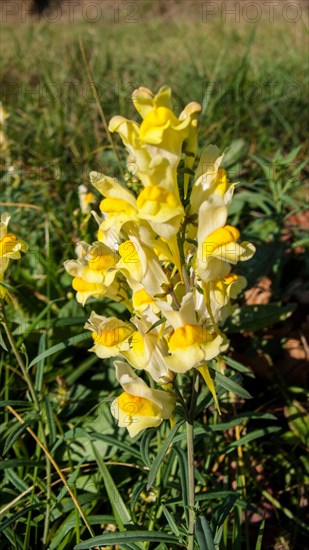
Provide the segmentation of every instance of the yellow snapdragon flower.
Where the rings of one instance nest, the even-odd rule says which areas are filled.
[[[11,216],[6,212],[1,215],[0,222],[0,297],[3,298],[7,295],[7,289],[1,283],[4,279],[4,273],[8,267],[11,260],[17,260],[21,258],[21,252],[26,252],[28,249],[28,245],[24,241],[20,239],[13,233],[8,233],[8,226]]]
[[[91,331],[94,342],[94,346],[89,351],[95,352],[98,357],[103,358],[115,357],[121,354],[120,353],[129,349],[129,339],[134,331],[134,326],[122,321],[114,317],[107,317],[98,315],[93,311],[88,321],[85,326],[85,328]]]
[[[237,243],[240,234],[237,228],[226,224],[228,212],[228,210],[222,198],[214,194],[200,206],[198,228],[197,234],[198,244],[196,263],[197,272],[202,281],[208,282],[222,276],[226,276],[230,270],[229,264],[235,264],[239,261],[245,261],[251,258],[255,252],[255,248],[251,243],[245,242]]]
[[[149,388],[145,382],[139,377],[135,373],[131,367],[125,363],[116,360],[115,365],[117,379],[124,391],[113,402],[111,406],[112,415],[117,419],[119,427],[127,428],[131,437],[135,436],[141,431],[149,427],[156,427],[160,425],[164,419],[171,419],[174,413],[176,403],[175,398],[170,392]]]
[[[160,302],[161,308],[170,324],[171,330],[167,336],[168,350],[169,354],[165,358],[166,364],[171,371],[179,373],[183,373],[195,367],[203,361],[212,359],[218,355],[223,350],[225,343],[223,336],[215,332],[214,328],[200,325],[195,312],[193,293],[189,293],[184,296],[179,310],[173,310],[169,304]]]
[[[72,284],[73,288],[77,293],[76,298],[83,306],[90,297],[94,297],[99,298],[104,296],[114,298],[114,300],[117,293],[118,285],[117,281],[114,281],[117,274],[116,265],[118,259],[115,251],[111,249],[103,243],[99,242],[95,242],[90,245],[84,242],[80,242],[77,246],[77,255],[80,257],[76,260],[68,260],[63,263],[66,270],[73,278]]]

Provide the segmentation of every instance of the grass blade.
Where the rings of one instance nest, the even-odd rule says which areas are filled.
[[[114,515],[118,526],[121,531],[125,531],[125,525],[132,525],[133,523],[131,516],[125,505],[125,504],[110,474],[107,468],[93,443],[91,443],[92,448],[100,471],[102,476]]]
[[[215,546],[214,542],[207,519],[203,516],[201,516],[196,520],[195,532],[196,538],[198,542],[200,550],[215,550]]]
[[[124,544],[132,542],[163,542],[173,544],[178,544],[178,539],[173,535],[166,534],[161,532],[141,531],[127,531],[120,533],[105,534],[87,540],[75,546],[73,550],[88,550],[95,546],[102,545],[114,545],[123,543]]]
[[[184,421],[182,420],[177,422],[173,428],[170,432],[167,438],[161,448],[150,469],[148,479],[147,490],[149,490],[153,483],[156,477],[159,468],[162,462],[167,451],[169,446],[173,440],[178,430]]]
[[[74,336],[69,338],[63,342],[57,344],[40,354],[33,359],[29,365],[28,369],[29,368],[36,364],[40,361],[70,346],[74,346],[76,344],[84,341],[91,338],[90,332],[86,332],[79,335]]]

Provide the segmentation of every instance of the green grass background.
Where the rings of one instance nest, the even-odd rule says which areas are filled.
[[[109,144],[81,54],[82,43],[107,120],[116,114],[137,118],[129,96],[137,86],[146,86],[155,91],[166,83],[173,89],[175,110],[179,113],[186,103],[195,100],[203,105],[199,134],[200,144],[216,143],[222,150],[234,140],[242,140],[235,171],[241,184],[233,213],[243,231],[262,247],[251,275],[252,282],[266,273],[273,279],[274,301],[283,308],[292,298],[291,284],[300,276],[301,284],[305,281],[303,257],[294,259],[294,271],[287,282],[282,270],[291,265],[283,258],[281,235],[285,233],[284,218],[293,210],[302,211],[306,197],[306,184],[296,177],[278,214],[278,199],[272,195],[269,212],[263,210],[263,193],[269,196],[268,180],[258,159],[272,161],[280,151],[280,190],[295,168],[305,163],[308,141],[305,118],[308,107],[308,82],[306,40],[307,13],[303,4],[301,18],[295,24],[283,17],[280,7],[273,22],[264,15],[256,26],[243,18],[237,23],[231,18],[224,22],[219,15],[203,22],[199,5],[186,10],[181,2],[162,10],[157,2],[140,3],[137,23],[125,23],[127,12],[120,6],[119,23],[106,20],[90,24],[81,17],[72,22],[26,24],[20,21],[3,25],[1,40],[1,99],[9,114],[6,131],[10,144],[2,159],[0,210],[12,212],[12,229],[29,243],[31,253],[11,269],[9,282],[17,288],[14,307],[8,308],[9,322],[26,363],[66,338],[83,333],[83,324],[95,303],[83,309],[75,302],[62,261],[74,257],[74,246],[79,239],[94,240],[95,223],[80,214],[77,187],[82,183],[88,186],[88,172],[93,169],[117,176],[120,171]],[[132,497],[136,498],[131,513],[137,525],[160,530],[168,523],[157,503],[144,504],[145,478],[138,442],[132,444],[124,434],[117,434],[107,406],[117,389],[111,367],[88,355],[86,343],[40,360],[30,371],[42,408],[43,424],[50,449],[65,471],[97,534],[102,533],[102,527],[116,522],[89,440],[91,436],[109,467],[129,508]],[[240,464],[236,451],[225,454],[232,433],[214,430],[196,445],[201,466],[198,475],[199,491],[211,490],[219,495],[201,507],[209,518],[220,518],[221,490],[243,490],[241,474],[247,476],[247,519],[243,519],[244,501],[238,503],[230,519],[223,519],[224,533],[219,548],[258,548],[258,530],[263,516],[267,514],[263,548],[306,548],[303,511],[306,476],[306,434],[290,420],[286,407],[305,402],[304,389],[301,382],[288,383],[277,370],[272,380],[245,381],[254,396],[247,408],[228,397],[223,408],[227,419],[239,411],[279,412],[281,432],[248,445],[245,465]],[[47,474],[43,455],[28,435],[21,434],[7,412],[1,414],[1,431],[3,443],[13,434],[5,449],[0,510],[29,488],[29,492],[2,515],[1,548],[41,548],[48,495],[49,530],[45,534],[46,548],[70,548],[87,536],[71,501],[54,474]],[[25,385],[12,354],[2,353],[1,364],[1,400],[27,400]],[[174,454],[169,463],[171,478],[163,480],[162,491],[166,498],[179,495]],[[280,336],[266,350],[276,364],[284,343]],[[265,334],[261,329],[250,343],[248,354],[255,355]],[[264,240],[280,248],[281,257],[274,260],[274,247],[264,256]],[[303,242],[304,230],[295,224],[293,240]],[[20,410],[41,433],[26,404]],[[246,203],[241,202],[241,192],[249,190],[256,194]],[[153,438],[149,452],[152,459],[160,442]],[[100,305],[100,313],[113,314],[112,306]],[[136,468],[123,468],[117,463],[137,463]],[[176,514],[180,512],[175,503],[169,509]],[[220,420],[212,415],[208,421],[215,424]],[[246,348],[240,335],[239,348]],[[263,478],[259,478],[254,468],[259,468]],[[253,422],[252,431],[261,427]],[[105,438],[114,434],[113,443]],[[211,524],[214,532],[218,523]]]

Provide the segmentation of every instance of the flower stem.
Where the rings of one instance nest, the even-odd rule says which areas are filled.
[[[188,537],[188,550],[193,550],[194,546],[194,533],[195,513],[194,509],[195,501],[195,491],[194,468],[194,431],[192,422],[187,421],[186,425],[187,431],[187,445],[188,467],[188,498],[189,514]]]
[[[194,550],[194,537],[195,515],[195,486],[194,463],[194,424],[196,404],[199,387],[199,375],[198,371],[194,369],[193,372],[193,378],[192,393],[190,409],[186,424],[187,434],[187,447],[188,469],[188,500],[189,514],[188,537],[188,550]]]

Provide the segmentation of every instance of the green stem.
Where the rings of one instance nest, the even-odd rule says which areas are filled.
[[[194,546],[194,535],[195,513],[194,507],[195,505],[195,490],[194,467],[194,431],[192,422],[187,421],[186,425],[187,431],[187,444],[188,466],[188,500],[189,514],[188,537],[188,550],[193,550]]]
[[[188,537],[188,550],[194,550],[194,537],[195,515],[195,483],[194,460],[194,424],[196,405],[199,387],[199,374],[197,370],[193,368],[193,377],[192,392],[190,408],[186,423],[187,439],[188,474],[188,500],[189,514]]]

